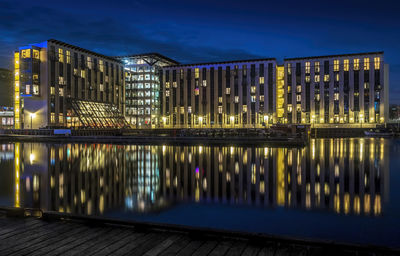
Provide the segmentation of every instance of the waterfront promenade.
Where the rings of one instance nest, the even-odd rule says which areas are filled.
[[[398,252],[377,248],[364,247],[345,245],[335,245],[328,242],[316,243],[309,241],[302,241],[235,234],[231,233],[180,228],[169,229],[160,225],[128,225],[121,223],[115,223],[96,220],[73,218],[63,218],[62,214],[53,213],[46,214],[41,218],[15,216],[11,217],[4,211],[0,211],[0,255],[132,255],[394,255]]]

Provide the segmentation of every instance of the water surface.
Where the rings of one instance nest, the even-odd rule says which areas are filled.
[[[380,245],[400,248],[400,140],[366,138],[362,139],[314,139],[306,148],[276,148],[221,146],[124,145],[106,144],[67,144],[13,143],[0,145],[0,206],[33,207],[51,211],[66,212],[81,215],[94,215],[129,220],[164,223],[238,231],[255,232],[271,235],[309,239],[332,240],[338,242]]]

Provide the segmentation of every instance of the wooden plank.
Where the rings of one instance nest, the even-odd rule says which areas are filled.
[[[75,236],[68,242],[58,243],[55,247],[51,246],[47,247],[51,250],[47,250],[45,253],[50,253],[51,251],[51,255],[58,255],[62,254],[70,249],[83,244],[88,241],[94,239],[96,239],[104,234],[106,234],[112,229],[106,228],[91,228],[87,231],[85,235],[79,235],[79,234]],[[34,253],[37,255],[43,255],[44,253]]]
[[[61,236],[60,235],[71,232],[72,229],[72,231],[76,229],[77,229],[77,227],[73,225],[60,225],[60,228],[50,230],[50,232],[49,232],[44,235],[40,235],[40,236],[34,239],[25,241],[25,243],[18,244],[8,249],[8,253],[12,253],[17,252],[24,250],[28,250],[30,248],[34,248],[39,247],[41,242],[51,239],[56,239]]]
[[[196,250],[192,255],[197,256],[207,255],[216,247],[218,243],[217,241],[210,240],[208,241],[207,241]]]
[[[10,248],[22,244],[30,243],[28,242],[34,240],[37,238],[57,230],[64,228],[63,226],[58,224],[59,223],[53,223],[51,224],[34,230],[30,230],[27,232],[22,232],[16,235],[3,240],[0,240],[0,252],[5,251]]]
[[[48,225],[48,223],[39,221],[32,224],[26,225],[18,226],[15,228],[5,229],[9,232],[6,232],[1,235],[0,236],[0,240],[4,240],[8,238],[22,233],[31,232],[31,231],[43,226]]]
[[[262,248],[258,254],[258,256],[274,256],[275,254],[276,249],[272,246],[270,246]]]
[[[225,253],[229,250],[233,243],[232,241],[222,241],[210,252],[209,256],[214,256],[225,255]]]
[[[40,251],[42,249],[49,247],[53,247],[59,244],[63,241],[67,240],[66,242],[72,241],[69,239],[77,235],[81,236],[85,235],[85,234],[88,229],[87,227],[83,226],[81,226],[81,227],[70,230],[69,232],[63,233],[54,234],[52,237],[48,238],[43,237],[33,245],[29,247],[23,249],[17,252],[15,252],[15,255],[21,255],[32,254],[32,253]]]
[[[85,256],[94,255],[98,256],[105,255],[112,255],[118,250],[122,248],[127,244],[139,239],[143,239],[145,237],[146,233],[132,232],[130,235],[113,244],[106,247],[98,251],[93,252],[93,251],[90,252],[86,250],[87,251],[82,251],[82,253],[77,254],[79,255]]]
[[[261,249],[260,247],[257,247],[249,245],[249,246],[246,247],[241,255],[244,256],[254,256],[258,255],[258,254]]]
[[[156,234],[154,233],[149,233],[144,236],[139,238],[132,241],[128,241],[122,246],[113,253],[114,255],[131,254],[130,251],[139,246],[143,243],[156,237]]]
[[[205,242],[203,241],[197,240],[193,240],[185,247],[180,251],[179,252],[177,255],[181,256],[192,255],[197,249],[198,248]]]
[[[148,240],[130,251],[128,252],[132,255],[142,255],[149,251],[150,250],[155,247],[159,244],[166,240],[170,234],[156,233],[154,237],[152,239]]]
[[[176,241],[182,238],[178,235],[169,235],[163,242],[159,244],[155,247],[148,251],[143,255],[148,256],[154,256],[158,255],[163,251],[173,244]]]
[[[175,241],[172,245],[162,252],[161,251],[160,256],[170,256],[175,255],[181,250],[185,247],[192,241],[189,237],[185,235],[181,238]]]
[[[84,244],[74,247],[67,251],[64,255],[89,255],[97,252],[108,246],[110,246],[116,242],[132,234],[129,230],[117,228],[115,228],[111,230],[111,231],[97,239],[93,239],[89,241],[88,241]]]
[[[234,243],[232,247],[228,250],[227,255],[233,256],[237,256],[241,255],[242,252],[246,246],[246,243],[241,241],[238,241]]]
[[[16,221],[9,225],[1,227],[0,230],[0,239],[11,232],[16,231],[20,229],[25,229],[35,225],[35,226],[38,225],[43,224],[40,220],[24,219],[25,220]]]

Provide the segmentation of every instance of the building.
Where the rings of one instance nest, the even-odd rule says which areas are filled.
[[[277,119],[277,112],[283,103],[276,97],[277,85],[276,80],[277,64],[276,59],[265,59],[222,62],[181,65],[177,65],[163,68],[163,81],[161,85],[162,119],[163,127],[199,128],[222,127],[263,127]]]
[[[47,41],[22,47],[14,53],[15,61],[15,94],[14,105],[16,129],[69,127],[90,128],[120,128],[128,125],[123,117],[125,108],[125,91],[123,65],[119,60],[52,39]]]
[[[126,109],[125,116],[128,122],[135,128],[151,128],[159,127],[160,107],[160,77],[163,67],[178,64],[178,62],[156,53],[150,53],[148,54],[144,54],[125,56],[115,57],[124,63],[125,69],[125,89]]]
[[[10,129],[14,127],[14,112],[12,107],[1,107],[0,110],[0,129]]]
[[[395,121],[400,121],[400,105],[391,105],[390,108],[390,120]]]
[[[162,126],[170,128],[261,128],[273,123],[311,124],[317,127],[329,127],[333,125],[343,127],[372,127],[379,123],[384,123],[388,121],[389,66],[384,63],[383,52],[365,53],[284,59],[283,65],[279,65],[275,59],[265,59],[180,65],[176,65],[163,68],[163,80],[161,84],[162,98]]]
[[[6,106],[12,106],[13,102],[13,73],[11,70],[0,68],[0,101],[1,105]]]

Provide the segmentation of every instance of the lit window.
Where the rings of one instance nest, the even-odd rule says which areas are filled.
[[[170,91],[168,90],[166,90],[166,97],[169,97],[170,95]]]
[[[199,94],[199,88],[195,88],[195,95],[198,96]]]
[[[59,88],[59,96],[62,97],[64,96],[64,89],[63,88]]]
[[[166,88],[170,88],[170,82],[166,82]]]
[[[329,82],[330,79],[329,74],[325,74],[324,77],[324,82]]]
[[[291,73],[291,63],[288,63],[287,66],[287,72],[289,76]]]
[[[334,60],[334,71],[339,71],[339,60]]]
[[[315,94],[315,100],[318,101],[320,100],[320,94]]]
[[[218,106],[218,113],[221,114],[222,114],[222,109],[223,111],[222,106]]]
[[[305,65],[305,73],[308,74],[310,73],[310,62],[306,62]]]
[[[340,74],[336,74],[335,79],[337,81],[339,81],[340,76],[338,75]]]
[[[260,77],[259,79],[259,83],[262,84],[264,84],[264,77]]]
[[[290,104],[289,103],[287,107],[288,113],[291,113],[292,111],[292,105]]]
[[[185,113],[185,111],[184,107],[181,107],[180,109],[180,113],[183,114]]]
[[[177,82],[175,80],[173,83],[173,87],[176,88],[177,88]],[[146,80],[147,80],[147,79],[146,78]]]
[[[207,85],[207,81],[205,80],[204,79],[202,83],[203,87],[206,87]]]
[[[309,75],[308,75],[306,76],[305,77],[305,82],[309,83],[310,81],[311,80]]]
[[[251,86],[251,93],[256,93],[256,87],[255,86]]]
[[[334,100],[337,101],[339,100],[339,93],[334,93]]]
[[[192,113],[192,107],[190,106],[188,106],[188,112],[189,114]]]
[[[349,71],[349,61],[350,60],[346,59],[344,61],[344,71]]]
[[[26,85],[26,94],[29,95],[30,93],[30,85]]]
[[[33,85],[33,94],[35,95],[39,95],[39,86],[37,85]]]
[[[251,96],[251,102],[256,102],[256,96]]]
[[[364,89],[369,89],[369,83],[368,82],[364,82]]]
[[[369,70],[369,66],[370,62],[369,64],[369,58],[364,58],[364,70]]]
[[[226,94],[230,94],[230,88],[226,88]]]
[[[39,54],[39,50],[33,49],[33,58],[38,59],[40,59]]]
[[[297,85],[296,90],[299,94],[300,93],[302,89],[301,85]]]
[[[239,96],[235,96],[234,101],[235,99],[235,103],[238,103],[239,101]]]
[[[51,86],[50,89],[50,94],[53,95],[55,94],[55,87]]]
[[[316,62],[314,63],[315,67],[315,72],[318,73],[320,72],[320,63],[318,62]]]
[[[260,97],[260,101],[263,102],[264,102],[264,95],[261,95]]]
[[[374,60],[374,66],[375,70],[379,70],[380,68],[380,57],[375,57]]]
[[[59,62],[64,62],[64,58],[63,51],[60,47],[58,50],[58,51]]]
[[[354,70],[359,70],[359,59],[354,59]]]
[[[69,65],[71,62],[71,56],[70,51],[66,51],[66,61]]]
[[[315,82],[320,82],[320,76],[319,75],[315,75]]]
[[[297,102],[300,102],[301,100],[301,94],[298,94],[296,97]]]
[[[85,70],[81,70],[81,77],[84,78],[85,78]]]
[[[199,78],[199,68],[195,68],[195,78]]]
[[[222,97],[218,97],[218,102],[221,103],[223,102],[223,98]]]
[[[100,72],[104,72],[104,64],[103,60],[99,60],[99,68]],[[130,76],[132,74],[128,73],[127,72],[127,76]]]
[[[31,56],[31,49],[25,49],[27,50],[22,50],[21,53],[21,57],[24,58],[30,58]]]
[[[247,105],[243,105],[242,108],[242,110],[245,114],[247,111]]]
[[[53,123],[55,122],[55,113],[51,113],[51,115],[50,122]]]

